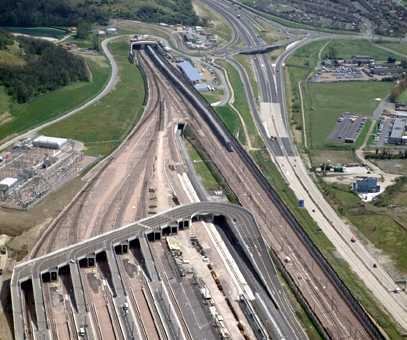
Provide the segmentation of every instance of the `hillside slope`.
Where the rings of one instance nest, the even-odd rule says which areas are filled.
[[[74,26],[83,21],[104,24],[112,17],[117,17],[141,20],[151,22],[184,23],[182,24],[195,24],[199,21],[192,8],[191,0],[51,0],[2,0],[0,3],[0,26],[21,26],[26,27],[33,26]]]

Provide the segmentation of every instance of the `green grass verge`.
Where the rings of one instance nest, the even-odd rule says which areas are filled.
[[[200,176],[203,186],[209,191],[221,190],[222,188],[218,183],[212,173],[208,164],[211,161],[203,159],[193,145],[189,141],[185,141],[188,153],[190,158],[193,163],[196,173]]]
[[[390,49],[398,52],[402,54],[407,55],[407,43],[391,42],[378,41],[377,43],[384,47],[386,47]]]
[[[202,18],[208,20],[208,22],[212,24],[210,28],[214,31],[214,33],[220,37],[223,41],[228,42],[232,39],[232,29],[228,22],[224,18],[224,17],[215,12],[211,10],[204,4],[200,2],[194,0],[192,2],[195,10],[197,14]]]
[[[257,146],[261,143],[261,139],[258,133],[257,129],[250,112],[249,106],[247,102],[243,83],[241,79],[237,70],[230,64],[225,62],[221,62],[222,67],[224,67],[228,75],[229,80],[233,88],[234,96],[235,100],[233,104],[236,109],[238,110],[241,115],[247,129],[251,142],[252,146]]]
[[[246,139],[241,122],[239,118],[237,113],[228,105],[227,106],[221,107],[216,107],[215,110],[225,125],[232,134],[239,140],[241,144],[245,145],[246,143]]]
[[[87,148],[87,154],[92,155],[107,155],[116,147],[130,130],[142,114],[143,110],[143,102],[145,94],[143,78],[138,68],[128,62],[128,50],[127,41],[122,40],[113,42],[110,45],[113,54],[118,63],[119,71],[119,81],[114,90],[100,101],[69,118],[53,125],[42,131],[46,135],[65,137],[75,139],[84,142]]]
[[[251,60],[249,56],[242,55],[238,55],[234,58],[241,64],[248,74],[250,80],[254,95],[256,99],[259,98],[259,89],[254,71],[250,61]]]
[[[201,92],[201,94],[208,102],[212,104],[221,101],[223,98],[223,90],[217,90],[213,92]]]
[[[37,97],[27,103],[19,104],[9,100],[8,111],[13,118],[10,122],[0,125],[0,140],[1,140],[34,127],[59,116],[62,114],[71,110],[93,97],[102,90],[108,79],[110,72],[110,68],[107,64],[103,65],[91,61],[87,61],[92,73],[92,82],[78,82]],[[0,89],[1,97],[4,97],[4,88]]]
[[[298,83],[308,77],[314,70],[317,65],[319,52],[326,45],[327,41],[315,41],[300,48],[287,60],[285,69],[286,75],[286,84],[287,104],[290,115],[291,124],[297,129],[301,130],[303,125],[301,112],[300,93],[299,95]]]
[[[191,158],[196,161],[194,166],[198,174],[203,180],[203,184],[209,191],[216,187],[215,191],[222,189],[229,202],[236,204],[239,204],[239,200],[234,193],[230,188],[227,182],[219,170],[211,160],[199,141],[196,137],[195,132],[188,125],[184,132],[184,136],[187,141],[189,148],[193,147],[193,150],[190,149],[189,152]]]

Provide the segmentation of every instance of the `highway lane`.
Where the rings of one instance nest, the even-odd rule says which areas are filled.
[[[310,38],[298,43],[294,48],[286,51],[278,60],[274,71],[266,55],[254,57],[256,73],[259,81],[263,102],[269,101],[279,104],[280,110],[277,114],[282,114],[284,126],[275,124],[276,136],[284,155],[274,158],[290,186],[299,198],[307,198],[306,207],[316,222],[321,226],[324,232],[346,260],[350,263],[353,270],[364,280],[366,285],[382,302],[398,322],[405,328],[407,324],[406,313],[406,298],[404,293],[397,295],[391,292],[396,286],[394,282],[386,272],[381,268],[373,270],[373,266],[376,262],[360,242],[352,245],[350,240],[353,235],[350,229],[337,215],[324,198],[311,178],[296,150],[295,146],[292,142],[288,121],[288,115],[285,100],[285,91],[283,73],[283,65],[287,57],[298,48],[309,42]],[[244,27],[241,31],[247,42],[252,45],[258,42],[258,37],[246,33],[252,31]],[[272,142],[268,139],[260,120],[255,113],[255,118],[262,134],[270,151],[272,151]],[[247,24],[249,22],[241,19],[240,22]],[[251,86],[249,82],[245,86]],[[266,80],[261,81],[262,77]]]
[[[273,154],[273,150],[271,141],[264,132],[264,127],[258,116],[257,111],[254,112],[256,122],[270,152],[277,165],[279,165],[287,180],[292,185],[292,178],[287,178],[287,173],[290,174],[290,170],[287,164],[287,159],[290,166],[296,168],[297,159],[294,159],[292,164],[288,161],[293,158],[295,149],[289,137],[289,129],[286,129],[285,125],[286,117],[281,117],[281,112],[275,110],[280,109],[281,98],[279,101],[279,95],[275,82],[277,82],[277,78],[273,71],[270,61],[265,56],[261,56],[255,64],[255,67],[258,78],[264,77],[268,79],[266,81],[259,81],[263,101],[268,100],[272,103],[277,104],[270,107],[274,110],[273,114],[275,114],[281,123],[276,123],[273,116],[273,122],[275,135],[283,154],[277,157]],[[246,28],[242,28],[241,31],[242,37],[246,40],[248,44],[255,44],[258,39],[256,36],[246,33],[251,31]],[[221,13],[226,16],[229,21],[236,20],[231,7],[229,10],[225,10]],[[244,20],[239,20],[239,23],[244,23]],[[341,324],[340,318],[337,324]],[[216,9],[219,11],[219,5]],[[315,209],[315,206],[309,210]],[[250,84],[246,84],[246,86],[250,86]],[[346,317],[344,314],[342,318]],[[322,299],[323,295],[320,294]]]
[[[306,207],[310,214],[335,246],[343,258],[347,260],[351,267],[358,275],[399,324],[407,331],[407,295],[403,292],[396,294],[392,292],[397,286],[392,278],[359,241],[355,243],[351,242],[351,238],[355,236],[350,227],[338,215],[325,199],[316,185],[310,176],[301,158],[296,155],[296,157],[289,157],[286,166],[288,174],[291,178],[290,182],[294,191],[298,197],[307,198]],[[277,84],[279,88],[280,101],[283,115],[287,126],[288,114],[285,101],[284,82],[282,75],[284,71],[283,65],[289,56],[295,50],[290,50],[285,53],[278,59],[276,69],[279,70],[277,77]],[[376,268],[372,268],[375,263]],[[307,42],[297,46],[299,47]]]

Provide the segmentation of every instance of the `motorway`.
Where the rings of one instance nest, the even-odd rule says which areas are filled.
[[[197,110],[174,90],[168,80],[156,79],[163,91],[155,90],[152,81],[161,72],[147,71],[147,80],[157,94],[150,96],[158,104],[150,106],[147,112],[153,112],[150,124],[147,116],[142,121],[142,128],[135,130],[111,158],[104,169],[109,169],[104,174],[105,178],[91,190],[84,190],[84,202],[80,199],[72,206],[79,209],[79,213],[73,209],[70,216],[67,212],[64,228],[54,224],[52,237],[41,241],[37,250],[42,249],[36,254],[46,254],[56,247],[60,248],[63,244],[53,242],[58,238],[72,243],[117,227],[122,223],[129,222],[137,216],[133,210],[134,203],[141,204],[140,209],[145,215],[147,206],[144,199],[138,202],[138,194],[130,194],[127,190],[137,187],[141,195],[146,195],[147,189],[151,194],[151,183],[158,183],[156,190],[162,195],[167,196],[168,187],[177,187],[173,177],[169,178],[165,170],[169,166],[168,159],[156,162],[156,158],[168,153],[172,158],[175,153],[171,141],[169,151],[162,148],[167,137],[170,141],[172,135],[165,137],[165,131],[174,131],[174,122],[169,123],[169,112],[183,113],[182,118],[189,122],[206,151],[224,176],[244,207],[248,207],[254,215],[261,229],[262,237],[253,238],[249,228],[245,233],[251,245],[247,255],[254,267],[259,269],[261,281],[270,288],[265,290],[277,303],[281,316],[275,311],[273,315],[287,339],[303,338],[304,334],[285,295],[281,290],[271,263],[264,264],[265,258],[270,258],[266,250],[269,245],[278,250],[278,255],[281,261],[289,255],[293,261],[287,266],[287,270],[303,293],[327,333],[333,338],[347,337],[364,339],[369,337],[352,310],[346,303],[341,295],[319,267],[319,263],[309,255],[307,248],[293,231],[288,220],[272,199],[269,192],[260,184],[258,178],[240,152],[227,152]],[[274,101],[278,92],[271,81],[272,77],[262,82],[262,94],[266,103]],[[273,74],[272,67],[264,56],[256,57],[258,70],[266,68],[269,75]],[[131,167],[147,153],[152,161],[151,167],[137,168]],[[290,136],[286,135],[277,140],[273,147],[280,147],[281,152],[287,149]],[[123,162],[129,166],[114,181],[110,181],[115,168],[123,170]],[[157,199],[159,208],[164,209],[169,203],[168,198]],[[135,179],[140,171],[149,175],[135,184]],[[253,225],[248,221],[243,221],[238,227],[247,228]],[[34,295],[38,298],[38,276],[35,280]],[[41,317],[38,326],[46,328],[45,318]],[[154,67],[147,61],[143,64],[146,70]],[[90,294],[94,305],[99,301],[97,296]],[[146,137],[155,143],[140,143]],[[134,152],[139,154],[132,161],[128,159]],[[114,289],[124,290],[122,285],[116,283]],[[133,311],[131,323],[136,323],[136,317]],[[40,308],[35,308],[39,316],[43,315]],[[255,33],[245,29],[249,37]],[[119,297],[121,305],[124,301],[122,293]],[[104,195],[107,183],[111,185]],[[77,216],[87,217],[80,223],[76,222],[83,220]],[[103,267],[99,271],[103,278]],[[252,257],[260,251],[260,256]],[[85,208],[87,213],[80,212]],[[123,323],[121,318],[116,322]],[[280,125],[284,126],[283,118]],[[240,23],[234,23],[239,27]]]
[[[179,172],[183,168],[178,164],[180,160],[174,138],[175,124],[181,117],[175,114],[190,112],[189,106],[173,87],[160,74],[144,54],[140,52],[140,62],[144,69],[149,87],[149,96],[144,116],[129,136],[88,182],[77,196],[61,215],[43,234],[32,253],[32,257],[48,254],[52,251],[118,227],[121,223],[131,223],[138,215],[136,211],[145,216],[153,203],[160,210],[168,209],[168,187],[177,188],[173,193],[182,201],[183,194],[175,174],[167,173],[169,165],[173,165]],[[274,268],[261,238],[261,236],[251,242],[253,248],[248,253],[248,257],[252,259],[259,249],[263,253],[252,263],[262,266],[261,272],[266,272],[262,285],[270,287],[260,291],[263,303],[269,310],[266,314],[275,318],[280,333],[291,339],[304,339],[304,333],[299,325],[287,299],[278,282]],[[84,307],[75,314],[75,320],[81,324],[91,325],[92,333],[108,332],[116,334],[124,321],[120,319],[111,324],[99,321],[117,313],[113,310],[97,308],[104,303],[111,305],[110,290],[100,282],[108,281],[102,266],[98,271],[75,274],[83,279],[83,294],[75,293],[75,301],[83,301],[79,304]],[[34,330],[38,335],[47,333],[47,318],[37,305],[36,312],[39,330]],[[52,334],[66,334],[72,327],[59,322],[52,326]],[[66,308],[62,310],[56,310],[52,307],[47,307],[47,312],[53,315],[59,315],[70,310],[70,303],[65,302]],[[34,299],[41,296],[39,278],[35,277]],[[125,290],[134,289],[131,280],[124,279]],[[155,200],[147,199],[152,187],[155,192]],[[274,293],[276,298],[282,311],[277,310],[272,297]],[[153,160],[152,171],[147,162],[142,162],[141,158]],[[48,294],[48,302],[60,295]],[[121,306],[125,302],[124,295],[120,294],[119,299]],[[138,320],[135,312],[130,323],[134,323]],[[129,194],[128,189],[138,191],[137,195]],[[243,223],[242,228],[251,227],[250,223]],[[270,332],[276,332],[275,326],[269,326]],[[20,315],[17,308],[17,318],[19,323],[23,310]],[[72,264],[71,275],[77,272]],[[166,145],[171,148],[165,151],[161,146]],[[155,140],[151,148],[148,140]],[[251,237],[253,233],[246,231],[247,237]],[[148,173],[147,178],[139,175],[143,173]],[[114,283],[114,288],[123,286]],[[193,118],[188,115],[181,119]],[[84,251],[91,252],[87,246]],[[167,186],[162,183],[169,180]],[[162,158],[163,153],[169,158]],[[23,319],[29,320],[26,314]],[[46,293],[48,288],[44,286]]]
[[[259,113],[254,98],[249,96],[248,100],[258,128],[267,146],[274,161],[298,198],[305,199],[305,207],[324,233],[335,246],[340,254],[375,296],[403,329],[407,330],[407,299],[405,293],[394,294],[394,290],[397,286],[388,274],[374,259],[360,242],[352,243],[351,239],[354,235],[348,225],[342,221],[322,195],[307,170],[292,141],[288,120],[288,114],[286,106],[284,76],[284,64],[287,58],[298,48],[311,41],[311,37],[301,41],[294,47],[285,51],[278,59],[274,67],[266,55],[262,55],[253,57],[256,74],[262,96]],[[210,0],[203,1],[224,15],[226,19],[232,23],[232,27],[239,30],[240,35],[247,45],[252,46],[261,43],[252,26],[249,12],[239,11],[242,17],[236,21],[236,8],[227,2],[221,5]],[[246,89],[252,86],[247,78],[243,78]],[[374,263],[378,268],[372,268]],[[247,89],[245,93],[251,93]]]
[[[366,317],[355,300],[350,300],[342,295],[346,290],[340,286],[337,276],[325,271],[331,270],[310,245],[298,228],[287,210],[276,197],[275,193],[246,152],[239,143],[232,139],[233,149],[237,152],[228,152],[220,138],[212,121],[208,127],[207,115],[211,115],[216,121],[216,115],[209,106],[204,106],[194,91],[188,89],[188,85],[182,85],[173,78],[176,72],[171,70],[167,67],[166,73],[171,77],[178,88],[183,87],[182,92],[194,103],[190,110],[192,119],[190,124],[206,153],[227,181],[230,188],[236,195],[243,206],[251,211],[255,216],[267,245],[275,249],[281,262],[288,256],[293,260],[285,267],[291,278],[300,289],[307,302],[317,316],[316,320],[331,338],[351,337],[356,338],[369,338],[368,332],[378,332],[369,322],[358,320]],[[283,309],[290,308],[283,302],[279,307]]]

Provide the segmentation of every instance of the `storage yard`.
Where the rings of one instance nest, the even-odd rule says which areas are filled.
[[[390,62],[386,62],[380,63],[370,56],[353,56],[349,59],[326,59],[321,62],[320,69],[316,72],[312,78],[312,81],[317,82],[353,81],[357,80],[360,81],[376,80],[377,81],[397,79],[405,70],[400,63],[396,62],[395,59]]]
[[[5,150],[0,155],[0,206],[8,208],[23,209],[28,208],[43,198],[49,193],[56,190],[69,180],[75,177],[86,164],[81,151],[82,147],[80,144],[74,141],[61,138],[38,136],[38,137],[27,139],[17,143]]]

